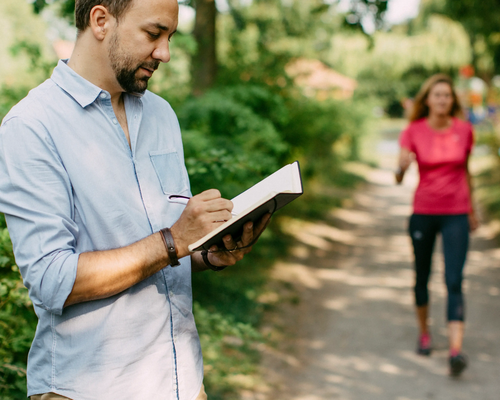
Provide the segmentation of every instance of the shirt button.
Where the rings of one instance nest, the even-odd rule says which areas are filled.
[[[113,119],[112,122],[116,125],[118,123],[117,119]]]
[[[106,99],[107,97],[106,93],[101,93],[100,96],[102,99]]]

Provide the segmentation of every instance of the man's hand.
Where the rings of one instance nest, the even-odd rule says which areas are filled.
[[[229,234],[223,238],[225,249],[220,249],[215,245],[210,248],[208,255],[210,263],[216,266],[228,266],[233,265],[244,257],[244,255],[250,252],[252,248],[250,245],[255,242],[266,228],[270,220],[271,214],[266,214],[258,223],[255,227],[252,222],[246,223],[243,228],[243,233],[241,239],[236,242]]]
[[[222,198],[219,190],[211,189],[192,197],[177,222],[172,226],[171,231],[176,245],[177,255],[179,259],[190,254],[188,249],[188,245],[195,242],[228,220],[232,217],[231,213],[233,206],[232,201]]]

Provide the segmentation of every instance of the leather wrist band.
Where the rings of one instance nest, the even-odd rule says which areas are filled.
[[[208,259],[208,252],[207,250],[203,250],[201,253],[203,259],[206,266],[215,271],[220,271],[226,268],[228,266],[216,266],[210,263]]]
[[[178,260],[173,237],[169,228],[164,228],[160,230],[160,231],[162,238],[168,254],[170,261],[170,265],[173,267],[180,265],[180,263]]]

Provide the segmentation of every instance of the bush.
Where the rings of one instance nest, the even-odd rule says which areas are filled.
[[[19,270],[15,263],[12,251],[12,245],[7,230],[4,217],[0,213],[0,399],[26,399],[26,367],[27,355],[33,338],[37,320],[26,289],[21,282]]]
[[[289,100],[290,121],[284,129],[285,139],[292,149],[293,157],[302,161],[302,172],[306,180],[318,179],[338,186],[342,163],[348,160],[359,160],[359,143],[365,132],[365,126],[368,120],[369,111],[355,102],[330,100],[321,102],[305,98],[299,98]]]
[[[219,188],[224,197],[231,198],[276,170],[287,159],[288,147],[275,124],[286,119],[286,112],[280,98],[258,87],[230,87],[210,91],[202,97],[190,99],[177,111],[183,132],[187,168],[190,176],[193,193],[198,193],[212,187]]]

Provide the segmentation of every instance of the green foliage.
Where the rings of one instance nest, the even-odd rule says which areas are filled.
[[[7,230],[4,217],[0,213],[0,399],[26,399],[26,363],[28,351],[33,338],[36,325],[36,318],[26,290],[22,284],[19,271],[16,265],[12,251],[12,245]]]
[[[371,42],[361,34],[339,32],[332,37],[332,50],[325,60],[336,69],[357,79],[359,84],[355,94],[356,98],[365,101],[369,99],[378,99],[380,105],[391,116],[402,116],[401,101],[405,98],[414,96],[425,79],[434,73],[443,72],[455,76],[460,67],[469,63],[471,50],[467,33],[460,24],[444,16],[432,14],[407,26],[399,27],[390,32],[377,32],[372,36],[373,45],[370,50]]]
[[[44,21],[31,13],[31,7],[27,2],[15,0],[1,0],[0,5],[0,35],[2,39],[0,43],[0,88],[6,88],[11,92],[28,91],[28,89],[38,84],[47,77],[47,70],[51,69],[50,65],[54,61],[51,57],[51,49],[45,35],[47,26]],[[0,102],[5,105],[5,101],[0,95]]]
[[[74,18],[75,0],[33,0],[32,3],[34,13],[39,14],[48,6],[53,3],[57,3],[59,7],[59,15],[64,18],[69,22],[74,23]]]
[[[388,0],[350,0],[350,11],[346,17],[346,21],[344,25],[346,27],[350,26],[360,31],[363,31],[362,20],[367,17],[372,17],[375,22],[376,27],[379,29],[384,26],[384,15],[387,10]]]
[[[191,89],[190,60],[191,56],[196,50],[196,44],[192,35],[179,32],[177,32],[172,40],[170,44],[171,59],[168,64],[161,64],[151,79],[148,86],[150,90],[167,99],[176,110],[179,105],[183,104],[187,98],[191,95],[192,87]]]
[[[28,90],[24,88],[19,88],[6,85],[0,86],[0,120],[4,118],[4,117],[13,106],[19,101],[27,95]]]
[[[189,99],[177,112],[183,129],[183,138],[186,156],[186,162],[194,194],[212,187],[219,188],[225,197],[231,198],[240,192],[276,170],[285,159],[288,148],[276,126],[286,118],[286,111],[281,99],[264,88],[237,86],[211,90],[202,97]]]
[[[500,0],[484,0],[480,1],[470,0],[439,0],[431,3],[432,9],[436,11],[441,12],[462,23],[469,35],[473,44],[474,65],[483,75],[500,74],[500,28],[498,22],[500,19]],[[479,43],[485,43],[485,49],[480,49]],[[484,63],[486,57],[489,62]],[[483,60],[483,65],[481,65],[481,57]]]
[[[56,63],[52,61],[48,61],[44,59],[41,47],[38,43],[28,40],[22,40],[15,43],[10,49],[12,55],[16,58],[18,58],[24,55],[29,61],[28,72],[41,77],[40,81],[49,76]],[[13,106],[28,94],[30,87],[26,84],[18,84],[16,81],[16,84],[0,83],[0,121]]]
[[[500,124],[496,121],[485,120],[480,124],[475,126],[476,145],[485,147],[489,149],[490,157],[490,162],[487,167],[482,171],[474,181],[476,189],[474,197],[479,201],[489,219],[494,220],[500,220],[500,141]],[[497,237],[499,236],[497,231]]]
[[[259,298],[264,291],[271,265],[279,258],[285,256],[288,243],[288,238],[279,233],[279,224],[274,223],[270,225],[261,237],[253,252],[236,265],[219,272],[208,271],[193,274],[193,295],[195,302],[194,312],[202,346],[205,369],[205,386],[210,399],[219,400],[235,400],[240,398],[238,394],[241,389],[252,389],[259,378],[257,368],[259,359],[258,346],[264,339],[257,331],[264,307]],[[276,216],[272,218],[276,222],[281,218]]]
[[[194,312],[200,334],[200,339],[203,351],[205,375],[204,383],[210,399],[214,400],[231,399],[239,399],[238,393],[241,388],[252,388],[259,356],[257,346],[262,339],[256,328],[247,323],[239,322],[229,314],[222,314],[216,311],[210,311],[194,302]]]
[[[298,0],[285,1],[277,0],[266,1],[260,0],[245,6],[241,2],[231,1],[231,15],[221,15],[219,19],[219,27],[218,32],[220,40],[218,44],[220,72],[219,82],[223,84],[232,84],[243,81],[261,84],[284,86],[291,83],[284,72],[285,65],[292,59],[298,57],[318,58],[330,51],[330,37],[334,30],[342,25],[338,15],[331,11],[334,6],[328,6],[321,0],[302,1]]]
[[[43,53],[40,45],[31,41],[27,40],[21,40],[13,45],[11,48],[11,51],[14,56],[18,56],[24,52],[30,61],[29,72],[41,72],[45,76],[49,76],[56,64],[55,62],[47,61],[43,59]]]
[[[306,179],[318,179],[338,185],[342,162],[348,160],[354,160],[359,158],[359,141],[366,131],[366,124],[369,118],[369,110],[361,103],[331,100],[323,101],[316,101],[308,98],[301,97],[289,100],[290,113],[291,117],[289,123],[284,130],[285,139],[292,149],[292,158],[302,160],[302,172]]]

